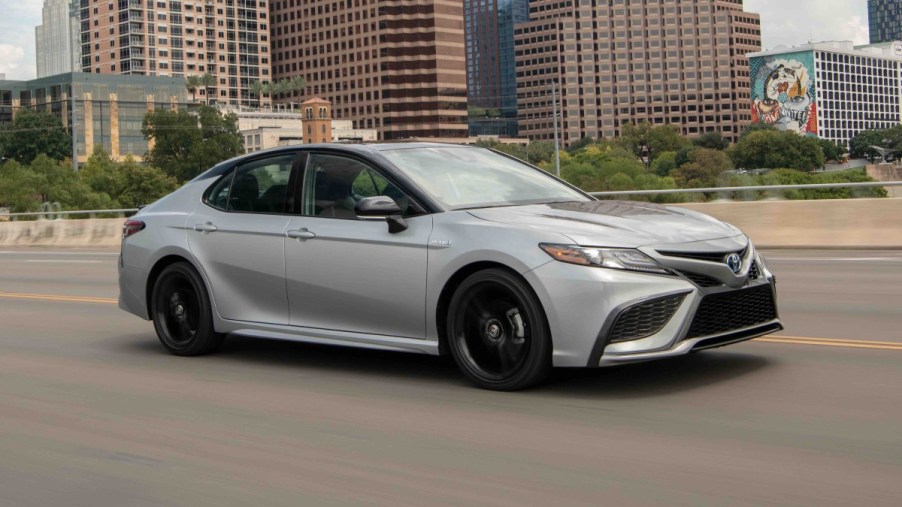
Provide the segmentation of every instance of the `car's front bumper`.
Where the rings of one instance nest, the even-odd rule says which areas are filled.
[[[526,274],[544,306],[553,342],[553,365],[562,367],[605,366],[683,355],[693,351],[721,346],[746,340],[783,329],[776,308],[776,294],[772,275],[762,266],[760,276],[739,286],[703,287],[682,276],[665,276],[610,269],[571,265],[560,262],[550,262]],[[628,310],[669,298],[679,299],[679,303],[668,307],[668,314],[658,320],[666,322],[647,336],[615,342],[613,332],[618,321]],[[756,296],[750,302],[761,307],[772,306],[772,315],[764,311],[750,315],[742,315],[751,311],[744,295],[752,293]],[[720,299],[720,304],[710,304]]]

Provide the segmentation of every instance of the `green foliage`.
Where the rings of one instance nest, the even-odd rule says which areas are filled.
[[[63,209],[70,210],[133,208],[152,202],[176,189],[177,183],[174,178],[166,175],[159,169],[142,165],[130,158],[121,163],[113,161],[99,146],[78,173],[74,172],[69,164],[53,160],[45,155],[39,155],[29,166],[10,161],[0,166],[0,206],[10,207],[13,212],[38,211],[42,202],[59,202]]]
[[[721,174],[730,169],[730,163],[726,153],[715,149],[699,148],[689,153],[689,162],[672,171],[672,176],[680,188],[703,188],[716,187]]]
[[[501,143],[494,139],[481,139],[476,142],[476,146],[489,148],[510,155],[534,165],[539,165],[543,163],[553,162],[554,158],[554,143],[550,141],[534,141],[526,145]]]
[[[17,161],[23,164],[29,164],[43,153],[53,159],[60,160],[71,156],[71,139],[65,131],[61,122],[56,116],[48,112],[20,109],[17,113],[13,122],[0,130],[0,157]]]
[[[816,138],[805,136],[801,136],[792,132],[788,132],[765,129],[749,133],[740,139],[729,151],[729,155],[735,167],[745,169],[761,169],[790,168],[805,171],[809,171],[824,166],[824,154]]]
[[[810,174],[788,169],[778,169],[758,177],[757,185],[792,185],[838,183],[869,182],[876,181],[872,178],[868,177],[863,169],[859,169],[837,172]],[[792,200],[807,199],[842,199],[860,197],[886,197],[888,192],[882,187],[875,187],[871,188],[844,188],[822,189],[788,190],[779,193],[769,192],[769,196]]]
[[[881,157],[879,153],[871,147],[876,146],[883,148],[887,148],[885,130],[869,129],[860,132],[853,137],[849,142],[851,158],[865,158],[873,162]]]
[[[678,167],[676,160],[677,152],[667,151],[659,154],[650,167],[651,172],[660,176],[668,176],[672,171]]]
[[[847,152],[847,150],[843,146],[826,139],[819,139],[818,141],[822,151],[824,154],[825,161],[840,161]]]
[[[290,94],[303,91],[307,86],[307,82],[303,77],[297,76],[292,78],[286,78],[273,82],[254,81],[250,83],[249,90],[251,94],[259,98],[265,96],[267,96],[275,98],[284,94]]]
[[[779,131],[776,127],[771,124],[763,123],[751,123],[745,126],[740,134],[740,140],[745,138],[746,136],[755,132],[766,131]]]
[[[730,145],[729,141],[725,139],[720,131],[716,131],[703,134],[693,139],[692,144],[697,147],[718,150],[724,150]]]
[[[679,128],[673,125],[654,126],[644,121],[637,124],[629,123],[623,125],[620,136],[616,141],[620,146],[641,158],[647,158],[650,163],[654,161],[660,153],[671,151],[677,151],[691,144],[688,140],[680,134]]]
[[[571,143],[566,149],[570,154],[575,153],[582,149],[595,143],[596,143],[596,139],[589,137],[583,137],[578,140]]]
[[[145,162],[152,166],[163,168],[166,173],[180,182],[189,180],[220,161],[236,156],[244,152],[243,139],[238,130],[237,117],[234,113],[222,114],[214,108],[207,106],[201,106],[194,112],[159,110],[146,113],[141,131],[149,140],[153,139],[153,146],[145,156]]]

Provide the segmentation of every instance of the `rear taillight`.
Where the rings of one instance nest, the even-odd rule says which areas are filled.
[[[144,229],[146,225],[143,221],[135,220],[127,220],[123,226],[123,239],[127,238],[140,231]]]

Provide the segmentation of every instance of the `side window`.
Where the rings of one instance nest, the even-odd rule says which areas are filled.
[[[388,196],[395,200],[406,214],[411,202],[402,192],[379,173],[367,165],[354,159],[331,155],[312,155],[305,175],[304,190],[304,215],[335,218],[356,219],[355,206],[360,199],[379,195]]]
[[[206,201],[209,205],[226,211],[264,213],[286,213],[286,202],[293,164],[297,156],[293,154],[253,161],[243,165],[232,171],[232,176],[223,178],[209,192]]]

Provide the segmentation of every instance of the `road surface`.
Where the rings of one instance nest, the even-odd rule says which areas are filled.
[[[787,329],[768,341],[758,340],[669,361],[609,369],[557,371],[549,385],[521,393],[494,393],[469,387],[449,359],[230,337],[220,354],[199,358],[177,358],[164,353],[149,323],[120,311],[112,301],[117,296],[115,251],[8,249],[0,252],[0,506],[280,505],[732,505],[902,506],[902,252],[772,251],[765,254],[778,279],[779,304]]]

